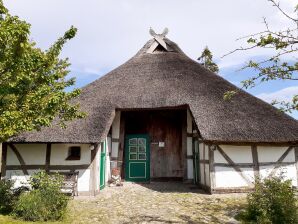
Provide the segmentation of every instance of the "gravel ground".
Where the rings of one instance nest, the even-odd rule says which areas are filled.
[[[125,182],[123,187],[107,187],[96,197],[79,197],[70,202],[70,215],[67,222],[76,223],[108,223],[115,224],[119,223],[123,224],[134,223],[227,223],[238,223],[233,217],[239,212],[245,203],[245,194],[209,195],[198,189],[192,185],[172,182],[155,182],[148,184],[140,184]]]

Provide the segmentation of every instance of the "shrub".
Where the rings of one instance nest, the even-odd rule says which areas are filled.
[[[4,214],[11,212],[14,204],[15,203],[15,199],[12,188],[13,188],[13,181],[2,179],[4,180],[0,180],[0,213],[6,213]]]
[[[23,193],[20,197],[15,206],[14,211],[15,216],[19,217],[25,220],[32,221],[38,221],[59,220],[64,216],[69,198],[65,195],[60,192],[60,190],[62,183],[62,177],[59,175],[49,175],[44,172],[38,172],[30,178],[30,183],[33,190],[27,193]]]
[[[257,180],[255,184],[255,189],[252,193],[248,194],[247,198],[248,204],[246,209],[241,215],[242,219],[247,222],[252,223],[258,223],[263,224],[267,223],[274,224],[294,224],[298,223],[297,204],[295,196],[295,192],[292,187],[291,180],[284,180],[282,176],[276,177],[267,178],[263,180]]]

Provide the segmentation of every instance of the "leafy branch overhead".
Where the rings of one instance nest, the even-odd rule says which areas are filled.
[[[29,41],[30,31],[30,25],[16,16],[12,16],[4,6],[2,0],[0,0],[0,142],[4,141],[13,136],[25,131],[37,130],[44,126],[49,126],[54,119],[58,118],[60,124],[65,127],[65,122],[77,118],[81,118],[86,115],[79,111],[79,105],[70,103],[71,100],[80,94],[80,90],[76,89],[68,92],[65,89],[75,84],[75,79],[67,79],[69,63],[67,59],[59,59],[59,55],[65,43],[76,35],[77,29],[72,27],[47,50],[43,51],[35,46],[35,42]]]
[[[265,30],[261,32],[240,38],[241,39],[245,39],[249,45],[249,47],[241,47],[227,54],[231,54],[237,51],[249,50],[255,48],[268,49],[274,52],[273,55],[261,61],[249,61],[242,69],[251,68],[257,73],[249,78],[249,79],[242,81],[242,88],[246,89],[255,87],[257,84],[275,80],[298,81],[298,62],[297,58],[298,46],[298,4],[294,10],[294,16],[283,10],[279,3],[274,0],[269,0],[289,22],[287,29],[276,31],[271,29],[265,17],[264,20]],[[298,93],[293,96],[293,97],[291,102],[279,101],[275,101],[271,104],[279,106],[281,110],[288,112],[295,110],[298,110]],[[230,91],[225,94],[225,99],[229,99],[235,95],[237,91]]]

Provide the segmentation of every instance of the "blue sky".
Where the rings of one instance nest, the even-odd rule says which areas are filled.
[[[253,58],[262,59],[273,53],[269,51],[255,50],[247,52],[239,52],[223,58],[221,56],[246,43],[242,41],[235,41],[239,37],[264,30],[264,25],[261,17],[266,17],[272,29],[278,30],[288,25],[288,21],[266,0],[227,0],[223,1],[213,0],[150,0],[45,0],[3,0],[12,14],[18,15],[32,25],[32,38],[40,48],[46,49],[72,25],[78,28],[78,35],[67,44],[63,50],[61,57],[69,57],[71,64],[71,76],[75,76],[77,80],[77,87],[83,86],[105,74],[126,61],[131,57],[151,38],[148,32],[150,26],[160,33],[166,26],[170,31],[168,37],[177,43],[189,57],[196,59],[207,44],[211,50],[220,68],[220,75],[234,84],[239,85],[240,81],[254,73],[248,70],[241,72],[237,71],[244,63]],[[291,95],[298,92],[298,82],[283,82],[279,81],[261,85],[248,91],[268,102],[274,99],[288,100]],[[285,10],[292,12],[297,0],[281,0],[281,5]],[[291,115],[298,119],[298,112]]]

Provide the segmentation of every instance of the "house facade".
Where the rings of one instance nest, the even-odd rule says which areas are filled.
[[[86,118],[70,122],[66,129],[60,129],[57,125],[17,136],[2,144],[2,153],[1,176],[17,180],[16,184],[24,184],[30,175],[38,170],[55,171],[79,171],[78,186],[79,195],[97,195],[111,177],[111,170],[117,168],[125,181],[146,182],[162,180],[192,182],[209,192],[239,192],[252,190],[256,178],[277,175],[281,173],[297,187],[298,157],[298,122],[289,116],[280,112],[270,105],[241,90],[231,101],[224,100],[223,96],[226,91],[239,89],[218,75],[209,71],[185,55],[177,45],[165,37],[166,33],[160,34],[153,34],[153,38],[130,60],[94,82],[82,88],[82,93],[77,100],[81,105],[82,110],[89,114]]]

